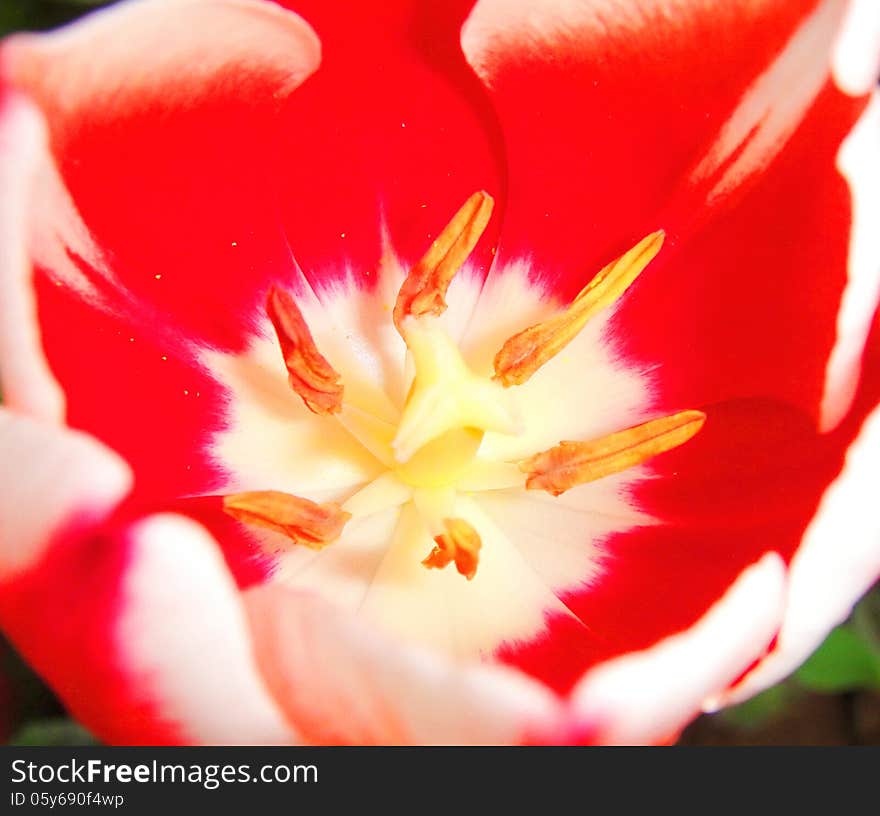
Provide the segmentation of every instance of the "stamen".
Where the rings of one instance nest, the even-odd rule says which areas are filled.
[[[489,221],[494,203],[488,193],[481,191],[473,194],[453,217],[423,257],[411,270],[401,286],[393,312],[394,324],[403,335],[402,322],[407,317],[418,317],[429,314],[439,316],[446,308],[445,294],[451,281],[478,242]]]
[[[447,532],[434,536],[435,546],[430,553],[421,563],[427,568],[443,569],[451,563],[455,563],[457,571],[469,581],[475,576],[479,561],[479,554],[482,544],[480,536],[471,524],[460,518],[446,518],[442,520]]]
[[[624,470],[642,463],[652,457],[684,444],[702,429],[706,415],[698,410],[687,410],[650,421],[596,440],[585,442],[563,441],[558,445],[521,462],[519,466],[521,471],[527,474],[526,489],[543,490],[556,497],[571,488]]]
[[[269,291],[266,304],[267,313],[276,331],[289,375],[289,384],[313,413],[327,415],[339,412],[342,406],[343,386],[339,382],[340,376],[320,353],[299,308],[291,295],[286,291],[274,286]]]
[[[227,514],[240,521],[273,530],[289,537],[293,542],[318,551],[339,538],[346,523],[352,515],[333,502],[318,504],[305,498],[277,491],[268,490],[233,494],[223,498],[223,509]]]
[[[508,339],[494,359],[495,379],[506,387],[523,384],[539,369],[574,339],[592,316],[613,303],[622,295],[659,252],[664,240],[664,231],[658,231],[647,236],[622,256],[602,269],[577,296],[565,312],[524,330]]]

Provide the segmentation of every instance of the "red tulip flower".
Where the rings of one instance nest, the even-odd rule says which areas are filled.
[[[121,743],[453,743],[670,741],[698,711],[747,697],[795,669],[880,574],[880,359],[876,313],[880,283],[880,103],[874,93],[880,24],[874,0],[588,0],[341,3],[243,0],[131,0],[51,34],[11,36],[0,47],[0,364],[5,405],[0,422],[0,626],[78,718],[104,740]]]

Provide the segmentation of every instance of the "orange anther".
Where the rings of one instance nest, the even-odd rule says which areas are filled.
[[[482,544],[479,534],[471,524],[460,518],[444,518],[443,522],[446,532],[434,537],[435,545],[431,552],[421,563],[427,568],[443,569],[454,561],[458,572],[470,581],[475,576],[479,561],[479,554]]]
[[[439,315],[446,309],[445,295],[451,281],[478,242],[489,221],[494,201],[488,193],[480,191],[469,197],[418,263],[411,270],[400,288],[393,312],[394,324],[402,334],[402,321],[408,316]]]
[[[571,488],[627,469],[640,464],[652,457],[684,444],[702,428],[706,415],[696,410],[688,410],[657,419],[587,442],[563,441],[558,445],[522,461],[518,467],[527,474],[526,485],[528,489],[540,489],[557,496]]]
[[[318,504],[308,499],[277,491],[268,490],[233,494],[223,498],[223,509],[227,514],[240,521],[270,529],[285,535],[295,543],[317,550],[338,539],[351,515],[334,502]]]
[[[495,379],[506,387],[523,384],[542,366],[556,355],[577,336],[591,317],[617,300],[635,280],[661,249],[664,238],[663,230],[649,235],[622,256],[602,269],[578,295],[564,312],[526,329],[509,338],[494,359]]]
[[[307,407],[316,414],[331,414],[339,412],[342,406],[343,385],[339,383],[340,376],[319,351],[299,308],[291,295],[278,287],[271,287],[266,304],[267,313],[276,331],[289,375],[290,386],[300,396]]]

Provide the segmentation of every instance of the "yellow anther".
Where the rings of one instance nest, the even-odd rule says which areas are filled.
[[[343,386],[339,382],[340,376],[319,351],[299,308],[291,295],[278,287],[271,287],[266,304],[267,313],[276,331],[288,373],[290,386],[302,399],[306,406],[315,413],[327,415],[339,412],[342,408]]]
[[[563,441],[558,445],[522,461],[519,466],[521,471],[527,474],[526,485],[527,489],[544,490],[556,497],[571,488],[636,466],[657,455],[679,446],[691,439],[703,426],[706,416],[698,410],[688,410],[650,421],[596,440],[585,442]]]
[[[471,524],[460,518],[444,518],[443,523],[446,531],[434,537],[435,545],[431,552],[421,563],[427,568],[442,569],[454,562],[458,572],[469,581],[475,576],[479,561],[479,554],[482,544],[479,534]]]
[[[602,269],[578,295],[564,312],[518,333],[507,340],[494,359],[495,379],[506,387],[523,384],[540,368],[574,339],[592,316],[613,303],[621,296],[659,252],[664,240],[664,231],[658,231],[647,236],[622,256]]]
[[[445,294],[451,281],[478,242],[489,221],[493,207],[493,199],[488,193],[481,191],[473,194],[453,217],[423,257],[411,270],[401,286],[393,312],[394,324],[403,335],[402,325],[405,318],[441,314],[446,308]]]
[[[351,514],[341,509],[339,505],[333,502],[318,504],[305,498],[277,491],[268,490],[233,494],[223,498],[223,509],[227,514],[240,521],[273,530],[289,537],[293,542],[318,551],[339,538],[347,521],[351,518]]]

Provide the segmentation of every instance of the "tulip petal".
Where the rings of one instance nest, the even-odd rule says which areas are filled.
[[[584,528],[592,535],[593,568],[577,583],[574,569],[566,583],[558,583],[564,603],[595,635],[587,647],[560,664],[546,659],[558,635],[553,624],[543,636],[507,647],[500,657],[565,691],[587,667],[630,652],[643,650],[672,633],[693,626],[728,589],[744,568],[772,549],[789,561],[797,550],[823,490],[839,470],[846,439],[828,440],[818,435],[807,417],[784,404],[750,399],[704,407],[708,416],[703,430],[686,445],[657,457],[633,473],[626,474],[603,495],[602,481],[570,491],[562,498],[569,512],[598,512],[602,524]],[[545,497],[533,513],[540,529],[550,530],[552,513],[560,523],[564,516],[551,497]],[[509,509],[505,509],[509,524],[521,539],[530,527]],[[574,524],[569,538],[582,541]],[[621,497],[613,501],[615,486]]]
[[[501,744],[523,742],[533,733],[549,731],[556,725],[557,704],[547,691],[514,671],[499,668],[450,664],[436,655],[390,642],[310,595],[274,585],[265,585],[245,592],[259,663],[269,685],[291,722],[309,742],[321,744]]]
[[[272,100],[277,93],[287,93],[318,65],[320,45],[301,19],[272,5],[236,0],[163,0],[124,3],[50,35],[15,35],[0,47],[0,77],[6,88],[0,122],[5,147],[0,172],[4,189],[0,270],[3,310],[0,363],[10,403],[43,416],[62,419],[66,395],[68,424],[92,431],[134,465],[141,486],[153,477],[166,480],[165,493],[200,493],[222,482],[222,475],[198,454],[203,435],[217,423],[216,391],[192,348],[192,330],[233,311],[218,305],[212,316],[205,308],[210,293],[229,293],[225,272],[242,277],[253,256],[240,263],[227,241],[217,250],[226,262],[193,248],[192,236],[199,224],[223,232],[221,223],[203,208],[199,198],[236,209],[235,183],[213,197],[196,165],[186,166],[185,137],[213,138],[215,158],[242,146],[240,129],[224,129],[222,115],[245,117],[252,99]],[[127,256],[124,247],[97,235],[100,219],[91,222],[92,205],[120,225],[143,226],[140,249]],[[171,260],[190,270],[212,270],[210,280],[175,281]],[[152,199],[123,169],[155,179]],[[211,175],[242,180],[223,161],[208,167]],[[150,218],[169,215],[177,207],[172,219],[182,231],[175,235]],[[195,322],[187,324],[171,306],[182,298]],[[173,129],[162,111],[177,110],[179,127]],[[167,126],[166,153],[155,134]],[[33,322],[38,313],[42,326],[39,338]],[[32,265],[36,298],[28,286]],[[203,111],[198,129],[189,119]],[[246,217],[235,228],[247,231]],[[104,155],[111,167],[94,160]],[[58,384],[51,380],[43,354]]]
[[[5,474],[0,491],[0,518],[2,525],[0,540],[0,580],[6,579],[28,569],[41,560],[54,539],[70,530],[96,523],[113,510],[129,490],[132,478],[129,468],[117,456],[94,440],[81,433],[45,424],[28,417],[16,415],[5,408],[0,408],[0,456]]]
[[[183,742],[210,744],[273,744],[289,742],[295,737],[268,696],[255,671],[248,628],[241,599],[212,538],[191,521],[175,515],[155,515],[133,525],[128,534],[132,549],[121,593],[122,608],[114,633],[120,657],[135,684],[144,684],[141,693],[155,698],[160,719],[178,724]],[[183,552],[187,568],[180,570]]]
[[[880,151],[876,148],[880,140],[880,92],[875,90],[868,105],[853,130],[842,144],[837,156],[837,167],[847,180],[851,192],[853,226],[850,237],[848,278],[837,320],[835,343],[826,368],[819,427],[825,431],[833,429],[843,418],[853,399],[859,380],[866,339],[876,307],[880,300],[880,238],[875,227],[880,220]]]
[[[843,467],[822,495],[817,508],[790,563],[790,584],[784,618],[777,641],[769,655],[729,693],[718,697],[716,704],[726,704],[744,699],[773,684],[797,668],[822,641],[832,628],[845,620],[858,598],[873,585],[880,575],[880,530],[876,510],[876,488],[880,474],[877,454],[880,449],[880,411],[877,407],[880,390],[880,320],[875,319],[874,331],[868,343],[873,343],[871,362],[859,393],[855,410],[837,436],[851,435],[850,427],[855,426],[857,434],[847,450]]]
[[[52,152],[28,211],[32,257],[41,272],[86,296],[89,305],[100,305],[150,327],[150,307],[159,311],[166,326],[172,313],[178,325],[226,343],[240,334],[240,300],[254,297],[254,277],[259,287],[289,256],[266,201],[265,166],[251,165],[281,103],[320,63],[320,46],[312,30],[298,17],[271,4],[244,0],[133,0],[87,16],[83,20],[48,34],[19,34],[5,40],[0,51],[0,76],[4,84],[29,96],[44,114]],[[265,275],[249,275],[251,268],[261,269]]]
[[[851,95],[867,94],[876,83],[880,69],[880,7],[873,0],[850,0],[845,20],[835,45],[833,56],[833,70],[836,83],[845,92]]]
[[[57,543],[33,569],[4,584],[0,599],[0,620],[13,643],[59,695],[72,714],[104,741],[120,744],[268,744],[293,742],[295,735],[273,703],[255,670],[240,596],[213,539],[194,522],[172,514],[159,514]]]
[[[503,238],[494,275],[525,259],[536,277],[570,299],[596,270],[642,236],[661,227],[668,233],[663,251],[622,303],[612,330],[634,365],[664,364],[663,393],[669,404],[703,403],[756,394],[794,401],[818,418],[824,378],[848,262],[849,194],[834,165],[840,143],[866,104],[843,94],[829,80],[830,52],[845,9],[841,0],[676,4],[673,13],[666,3],[550,3],[537,10],[514,0],[480,0],[464,27],[462,45],[491,94],[504,132],[511,179]]]
[[[0,323],[0,374],[6,405],[46,420],[59,420],[64,412],[64,396],[49,369],[37,330],[35,297],[30,285],[30,262],[27,237],[27,208],[24,203],[29,199],[33,175],[38,167],[40,150],[46,140],[42,116],[21,94],[0,93],[0,183],[4,192],[0,202],[0,301],[4,304],[3,319]]]
[[[588,740],[602,744],[633,744],[667,742],[700,711],[703,700],[737,678],[767,647],[777,630],[784,602],[785,566],[776,554],[768,554],[743,572],[725,593],[698,622],[686,631],[670,636],[647,650],[626,655],[595,668],[580,681],[573,691],[571,707]]]
[[[3,79],[36,100],[47,120],[60,179],[108,269],[87,271],[140,306],[149,305],[214,345],[239,347],[250,332],[252,311],[271,283],[299,284],[299,266],[315,285],[350,277],[369,286],[385,254],[388,237],[407,263],[416,261],[465,198],[478,189],[499,187],[500,169],[490,147],[491,114],[483,108],[483,91],[458,51],[453,20],[437,14],[446,34],[438,37],[431,11],[408,1],[340,13],[322,3],[302,3],[297,7],[318,30],[322,43],[301,17],[257,0],[144,0],[119,4],[53,34],[10,37],[2,49]],[[476,273],[486,273],[494,225],[474,257]],[[138,204],[134,219],[123,201]]]
[[[295,257],[320,296],[331,283],[350,279],[369,286],[390,244],[407,268],[417,262],[466,199],[481,189],[495,196],[503,192],[500,135],[484,91],[460,53],[458,30],[471,0],[454,0],[440,5],[411,0],[393,0],[377,4],[347,4],[343,10],[321,0],[284,0],[313,26],[323,45],[321,70],[286,103],[278,124],[283,159],[277,162],[278,212]],[[493,218],[465,268],[481,280],[490,266],[500,218]]]

